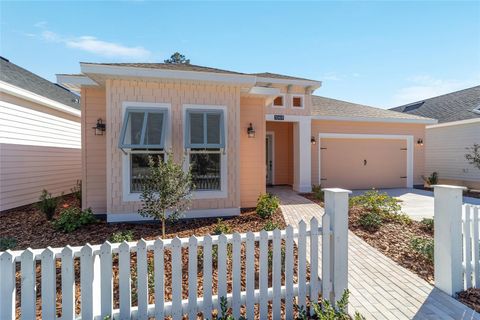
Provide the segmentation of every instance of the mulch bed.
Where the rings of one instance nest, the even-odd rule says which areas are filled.
[[[480,289],[476,289],[472,288],[458,294],[458,300],[464,304],[478,312],[480,312]]]
[[[109,239],[113,232],[129,230],[133,232],[135,241],[141,238],[148,240],[157,239],[161,234],[160,223],[127,223],[107,224],[104,220],[67,234],[54,230],[51,221],[47,221],[44,215],[33,205],[31,205],[0,213],[0,238],[15,238],[17,243],[13,250],[22,250],[28,248],[62,247],[67,245],[80,246],[86,243],[95,244],[100,244]],[[261,231],[265,225],[267,221],[275,222],[281,230],[287,226],[280,210],[267,220],[260,218],[253,209],[242,210],[239,216],[222,220],[229,228],[231,232]],[[210,219],[199,219],[181,220],[166,226],[166,238],[197,236],[213,234],[218,220],[210,217]],[[171,298],[171,284],[172,267],[170,250],[165,250],[165,298],[168,302]],[[183,286],[182,294],[184,299],[188,298],[188,248],[183,248],[182,252]],[[113,255],[114,308],[118,308],[119,289],[118,284],[118,255]],[[132,283],[132,305],[136,306],[136,254],[132,252],[131,257]],[[76,285],[76,313],[80,312],[80,275],[79,260],[78,257],[75,261]],[[57,260],[57,315],[61,317],[61,263]],[[57,218],[62,207],[78,205],[72,196],[64,196],[53,219]],[[198,272],[198,296],[203,296],[203,273],[201,255],[199,255]],[[17,268],[17,318],[20,318],[20,297],[21,293],[20,280],[21,275],[18,263]],[[41,319],[41,284],[40,279],[37,275],[37,319]],[[227,286],[229,293],[232,287],[232,264],[230,256],[227,262],[228,273]],[[213,275],[212,292],[216,295],[217,283],[217,269],[215,261],[212,270]],[[245,290],[246,281],[245,276],[246,260],[242,258],[241,265],[242,275],[241,284],[242,290]],[[257,286],[259,268],[258,261],[259,251],[258,244],[255,249],[255,269]],[[149,303],[154,303],[153,287],[149,295]],[[150,251],[148,257],[148,263],[152,265],[153,255]],[[38,276],[41,271],[41,264],[37,263],[36,271]],[[294,246],[295,265],[297,261],[297,250]],[[245,247],[242,245],[242,256],[245,257]],[[257,305],[255,312],[257,319],[259,310]],[[309,268],[307,264],[307,280],[309,277]],[[284,306],[282,302],[282,315],[284,312]],[[294,282],[297,276],[294,271]]]

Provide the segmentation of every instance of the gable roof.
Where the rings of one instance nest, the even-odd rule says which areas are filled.
[[[252,73],[249,75],[254,75],[258,77],[267,78],[277,79],[292,80],[302,80],[311,81],[315,81],[317,80],[308,79],[304,78],[296,77],[285,75],[267,72],[262,72],[264,73]]]
[[[424,123],[435,123],[435,120],[415,115],[412,115],[373,107],[365,105],[348,102],[340,100],[312,95],[312,106],[311,113],[314,119],[337,120],[343,120],[347,121],[351,120],[358,121],[378,121]]]
[[[31,92],[41,96],[52,100],[73,108],[80,110],[80,97],[67,89],[57,84],[51,82],[11,62],[7,59],[0,57],[0,80],[9,84]]]
[[[178,63],[100,63],[80,62],[81,64],[100,65],[110,66],[125,67],[145,68],[154,69],[185,71],[208,72],[228,74],[240,74],[247,75],[243,73],[215,68],[197,65],[192,64]]]
[[[480,118],[480,86],[476,86],[474,87],[427,99],[390,109],[394,111],[403,112],[407,114],[423,116],[437,119],[439,123],[457,121],[471,119]],[[473,111],[477,108],[477,112]]]

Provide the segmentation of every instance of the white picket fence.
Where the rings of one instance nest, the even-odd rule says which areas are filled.
[[[286,319],[294,319],[294,300],[301,306],[305,306],[308,300],[317,301],[320,295],[332,300],[340,296],[347,284],[346,263],[347,224],[338,221],[345,221],[347,213],[345,209],[335,216],[339,201],[322,216],[322,228],[314,217],[308,225],[302,221],[297,230],[289,226],[284,230],[264,231],[253,233],[235,234],[148,241],[126,242],[114,244],[107,242],[101,245],[86,245],[82,247],[47,248],[41,250],[7,251],[0,254],[0,320],[13,319],[20,314],[21,319],[34,319],[39,308],[43,319],[57,319],[57,305],[61,305],[61,319],[103,319],[107,316],[116,319],[146,319],[151,316],[160,319],[170,316],[176,320],[187,314],[189,319],[196,319],[198,313],[202,313],[205,319],[211,319],[213,309],[219,309],[219,297],[227,297],[234,316],[238,320],[243,305],[248,319],[254,319],[255,305],[259,309],[260,319],[269,318],[268,306],[271,302],[272,319],[281,319],[281,307],[284,303]],[[132,261],[136,263],[136,306],[132,302]],[[154,294],[149,286],[149,261],[153,261]],[[81,292],[80,314],[76,313],[76,288],[79,284]],[[171,262],[171,281],[166,282],[170,275],[165,273],[166,260]],[[182,283],[184,276],[188,276],[188,298],[184,299],[186,289]],[[171,300],[165,296],[165,287],[171,287]],[[57,298],[57,280],[61,285],[61,298]],[[188,248],[188,263],[184,265],[185,258],[185,248]],[[154,295],[154,304],[149,304],[149,295]],[[80,272],[80,280],[75,281],[75,272]],[[16,295],[16,288],[21,288],[21,294]],[[113,293],[118,287],[118,299]],[[41,302],[37,306],[37,296],[40,296]],[[198,275],[202,276],[202,282],[197,281]],[[201,295],[196,293],[201,284]],[[203,259],[199,261],[199,248]],[[113,280],[116,272],[119,280]],[[38,283],[42,288],[37,292]],[[20,308],[16,312],[17,301]]]
[[[434,186],[435,192],[434,223],[434,252],[435,286],[453,297],[459,292],[471,288],[480,288],[480,234],[479,230],[480,216],[480,206],[468,204],[463,204],[463,187],[442,185]]]

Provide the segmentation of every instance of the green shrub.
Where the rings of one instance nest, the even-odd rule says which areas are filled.
[[[315,198],[318,200],[323,202],[324,200],[324,191],[323,193],[321,185],[312,185],[312,192]]]
[[[430,261],[434,262],[433,261],[434,257],[434,241],[432,238],[416,237],[412,237],[410,241],[410,243],[411,249],[420,254]]]
[[[226,234],[232,233],[231,232],[231,228],[220,218],[218,218],[213,232],[214,232],[215,235]]]
[[[0,238],[0,251],[4,251],[13,249],[16,245],[17,244],[17,240],[15,238],[11,238],[8,237],[4,238]]]
[[[398,200],[390,196],[386,193],[381,193],[376,190],[370,190],[359,196],[352,197],[349,204],[354,205],[361,206],[370,212],[377,213],[383,215],[391,215],[400,213],[401,207]]]
[[[43,189],[40,197],[39,198],[39,202],[37,205],[40,211],[46,215],[47,220],[51,220],[53,217],[58,204],[60,199],[52,197],[52,194],[50,193],[45,189]]]
[[[272,216],[277,210],[279,206],[279,199],[275,196],[271,194],[267,193],[268,194],[261,194],[257,200],[256,212],[262,219],[266,219]]]
[[[114,233],[110,236],[109,241],[113,243],[117,243],[125,241],[129,242],[134,241],[134,236],[133,231],[129,230],[124,230],[126,231],[119,231]]]
[[[81,180],[77,180],[76,183],[76,185],[70,189],[71,193],[72,193],[79,204],[81,204],[82,196],[82,182]]]
[[[423,176],[422,175],[423,180],[427,183],[428,186],[436,185],[438,182],[438,173],[436,172],[432,172],[430,176],[427,177]]]
[[[428,218],[423,218],[420,223],[421,223],[423,229],[429,232],[433,233],[434,229],[434,219]]]
[[[83,211],[76,207],[70,207],[61,211],[59,218],[55,221],[53,223],[54,228],[65,233],[69,233],[74,231],[85,225],[91,224],[96,222],[96,219],[93,214],[90,208]]]
[[[382,225],[383,221],[382,217],[378,214],[373,212],[367,212],[362,214],[361,214],[358,221],[361,227],[366,230],[371,231],[377,231],[380,227]]]
[[[281,229],[280,225],[276,223],[271,221],[267,221],[263,228],[263,230],[268,231],[272,231],[276,229]]]

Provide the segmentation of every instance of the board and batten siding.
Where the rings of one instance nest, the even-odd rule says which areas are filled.
[[[81,153],[80,118],[6,93],[1,93],[0,98],[0,211],[6,210],[38,201],[42,189],[46,189],[57,197],[62,193],[69,193],[71,189],[81,177]]]
[[[480,170],[469,164],[465,157],[467,151],[466,147],[472,147],[474,143],[480,144],[480,119],[475,120],[461,121],[436,125],[427,126],[426,133],[426,157],[425,174],[430,175],[433,171],[438,172],[440,183],[463,185],[470,188],[480,189]]]

